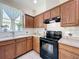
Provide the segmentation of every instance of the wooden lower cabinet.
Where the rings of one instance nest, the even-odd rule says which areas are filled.
[[[5,59],[14,59],[15,57],[15,44],[13,44],[5,46]]]
[[[59,47],[59,59],[79,59],[79,51],[78,53],[79,49],[79,48],[76,48],[64,45],[60,44]]]
[[[27,52],[32,50],[32,37],[28,37],[24,38],[16,40],[16,57],[17,57]]]
[[[4,47],[2,47],[4,46],[0,47],[0,59],[5,59],[4,54],[5,54],[4,51]]]
[[[59,59],[74,59],[74,55],[71,53],[63,49],[60,49],[59,51],[60,55],[59,53],[60,56]]]
[[[26,40],[20,42],[16,42],[16,57],[21,55],[25,53],[26,51]]]
[[[0,42],[0,59],[14,59],[15,57],[15,41],[8,41],[4,42]],[[8,42],[8,43],[7,44],[7,42]]]
[[[32,44],[33,46],[32,42],[33,43],[32,37],[27,37],[26,40],[26,45],[27,49],[26,47],[27,51],[27,52],[33,49]]]
[[[34,37],[33,40],[33,48],[36,52],[40,53],[40,41],[39,37]]]
[[[14,59],[19,56],[27,52],[32,50],[33,47],[32,44],[33,46],[32,42],[33,44],[32,37],[26,37],[24,38],[20,38],[15,40],[7,41],[0,42],[0,59]]]

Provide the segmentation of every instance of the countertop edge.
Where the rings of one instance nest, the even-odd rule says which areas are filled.
[[[75,40],[71,39],[65,39],[63,38],[58,41],[59,44],[63,44],[71,46],[77,48],[79,48],[79,40],[73,39]]]

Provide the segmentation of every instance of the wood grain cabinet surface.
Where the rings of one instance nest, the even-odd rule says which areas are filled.
[[[17,57],[25,53],[26,51],[26,39],[24,38],[20,39],[18,39],[16,43],[16,57]],[[21,41],[22,40],[24,41]]]
[[[74,55],[71,53],[63,49],[60,49],[59,51],[60,55],[59,53],[60,56],[59,59],[74,59]]]
[[[40,39],[37,37],[33,37],[33,48],[36,52],[40,53]]]
[[[25,15],[25,28],[33,28],[34,24],[33,26],[33,21],[34,17],[27,15]]]
[[[32,42],[33,44],[32,37],[25,37],[23,38],[19,38],[15,40],[6,41],[0,42],[0,59],[14,59],[19,56],[22,55],[27,52],[32,50],[33,49],[33,45]]]
[[[59,59],[79,59],[79,48],[77,48],[63,44],[59,44]]]
[[[50,10],[51,14],[51,18],[58,16],[60,16],[60,6],[56,7]]]
[[[8,41],[0,42],[0,59],[14,59],[15,57],[15,40],[11,40],[13,41]]]
[[[51,11],[49,11],[51,10],[47,11],[42,14],[44,14],[44,18],[43,21],[47,20],[45,19],[50,19],[51,17]],[[47,28],[47,26],[48,25],[44,24],[44,28]]]
[[[50,19],[51,18],[51,14],[50,10],[45,12],[44,13],[44,19]]]
[[[13,44],[5,46],[5,52],[4,50],[5,54],[5,59],[14,59],[15,57],[15,44]]]
[[[61,5],[61,26],[64,26],[64,27],[77,26],[79,25],[79,19],[78,18],[79,17],[78,12],[79,10],[78,10],[78,6],[77,3],[79,3],[79,2],[77,2],[77,0],[72,0],[62,5]],[[78,17],[77,17],[78,16]]]
[[[32,50],[33,49],[32,45],[33,45],[32,37],[27,37],[26,40],[26,45],[27,49],[26,47],[27,51],[27,52]]]
[[[44,28],[43,19],[43,14],[41,14],[37,16],[34,18],[34,28]]]
[[[76,0],[76,19],[79,20],[79,0]]]
[[[5,55],[4,49],[6,48],[2,47],[4,46],[0,47],[0,59],[5,59],[4,55]]]

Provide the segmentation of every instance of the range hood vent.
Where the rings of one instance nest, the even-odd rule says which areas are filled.
[[[57,17],[55,17],[51,19],[47,19],[42,23],[47,24],[48,24],[56,22],[60,22],[60,18],[61,19],[58,15]]]

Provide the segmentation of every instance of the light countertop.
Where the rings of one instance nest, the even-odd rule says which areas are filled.
[[[61,38],[59,41],[59,43],[65,44],[71,46],[78,48],[79,48],[79,37],[73,37],[71,38]]]
[[[0,38],[0,42],[3,41],[11,40],[21,38],[33,36],[36,37],[40,37],[42,36],[32,35],[20,35],[16,36],[12,37],[13,36],[9,37]]]
[[[25,37],[29,37],[33,35],[18,35],[20,36],[8,37],[0,38],[0,42],[3,41],[11,40],[21,38]]]

